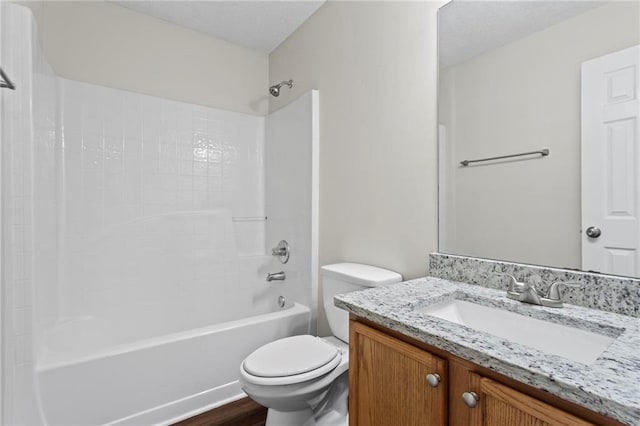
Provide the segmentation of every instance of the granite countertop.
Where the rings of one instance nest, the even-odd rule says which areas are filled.
[[[370,289],[336,296],[334,300],[335,305],[358,316],[428,344],[522,382],[627,424],[640,426],[640,319],[628,316],[566,304],[560,309],[526,304],[506,298],[504,291],[432,277],[427,277],[389,286]],[[516,343],[417,311],[422,308],[456,298],[460,298],[483,305],[497,307],[531,317],[554,322],[613,337],[618,336],[593,364],[587,365]]]

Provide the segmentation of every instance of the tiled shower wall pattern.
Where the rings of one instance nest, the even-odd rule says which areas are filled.
[[[264,118],[194,105],[61,79],[63,139],[62,191],[63,209],[61,228],[61,318],[66,319],[98,317],[140,318],[141,311],[153,319],[163,318],[162,312],[173,310],[185,312],[184,327],[210,324],[216,302],[228,305],[233,302],[220,296],[220,291],[237,283],[235,255],[264,255]]]
[[[31,38],[29,23],[19,14],[15,14],[0,5],[3,33],[9,31],[16,36],[11,44],[2,36],[2,65],[21,90],[2,96],[2,120],[7,122],[2,127],[2,159],[3,209],[2,213],[3,255],[2,263],[4,287],[2,296],[4,304],[12,308],[2,310],[3,342],[3,366],[4,386],[2,390],[3,402],[3,420],[19,419],[24,409],[21,405],[20,398],[26,396],[25,387],[30,381],[28,373],[31,369],[31,332],[30,321],[32,308],[30,260],[32,256],[31,234],[32,226],[30,211],[30,145],[22,142],[31,140],[31,123],[32,119],[30,105],[32,89],[31,79],[32,67],[30,54]]]
[[[42,213],[50,215],[53,209],[54,191],[38,199],[48,182],[54,182],[52,157],[55,150],[56,135],[55,126],[55,79],[35,42],[37,38],[30,14],[26,8],[2,2],[0,6],[0,57],[2,65],[16,85],[17,91],[3,91],[2,102],[1,153],[2,163],[2,235],[3,241],[2,312],[3,342],[2,367],[3,379],[1,424],[30,425],[40,423],[33,386],[34,304],[33,289],[37,281],[45,277],[50,287],[56,288],[55,274],[43,264],[42,274],[34,274],[34,263],[40,262],[41,247],[50,248],[55,245],[54,234],[50,231],[42,234],[41,239],[35,239],[35,228],[48,225],[40,222],[41,215],[33,212],[40,208]],[[49,252],[49,265],[56,263],[55,255]]]

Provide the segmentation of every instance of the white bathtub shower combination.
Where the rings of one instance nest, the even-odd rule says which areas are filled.
[[[120,425],[167,424],[203,410],[238,398],[242,393],[237,381],[239,362],[260,345],[279,338],[307,332],[310,318],[310,310],[302,305],[296,304],[282,311],[234,320],[196,329],[100,348],[89,349],[81,346],[81,336],[89,330],[61,330],[57,343],[69,346],[51,348],[53,355],[39,366],[37,374],[43,413],[48,425],[67,425],[116,424]]]
[[[0,50],[3,69],[15,77],[18,91],[2,94],[2,205],[21,205],[3,214],[3,245],[12,247],[24,241],[24,248],[1,255],[12,273],[2,283],[5,292],[2,334],[10,350],[3,352],[3,371],[2,424],[96,425],[105,424],[166,424],[243,396],[237,382],[240,361],[259,346],[275,339],[309,332],[315,313],[306,306],[315,306],[317,258],[317,93],[310,92],[272,116],[262,117],[203,107],[59,78],[48,67],[37,46],[34,25],[26,8],[1,2],[2,46],[10,35],[13,48]],[[283,266],[267,252],[281,239],[287,239],[293,248],[290,262]],[[265,275],[282,270],[287,273],[287,281],[267,283]],[[286,299],[285,307],[279,305],[280,295]]]

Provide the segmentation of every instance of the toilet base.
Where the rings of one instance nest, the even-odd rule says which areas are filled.
[[[280,411],[269,407],[267,415],[266,426],[348,426],[348,370],[339,376],[332,384],[327,392],[309,402],[309,407],[304,409],[293,411]]]
[[[304,410],[294,411],[280,411],[270,408],[268,410],[265,426],[315,426],[316,424],[313,411],[309,408]]]
[[[265,426],[348,426],[348,416],[338,412],[329,413],[317,420],[311,409],[296,411],[292,411],[286,412],[269,409],[268,412]]]

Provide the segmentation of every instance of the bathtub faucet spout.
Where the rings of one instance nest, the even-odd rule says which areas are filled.
[[[282,281],[286,279],[286,276],[284,271],[280,271],[282,272],[270,273],[268,273],[266,279],[266,281],[270,282],[275,280],[278,281]]]

